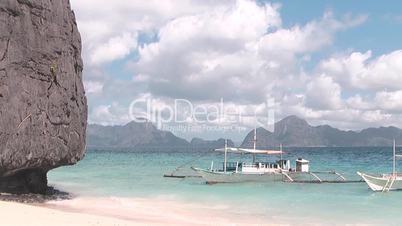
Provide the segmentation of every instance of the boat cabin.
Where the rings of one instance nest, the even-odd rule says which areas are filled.
[[[296,161],[296,172],[309,172],[309,161],[301,158],[298,158]]]
[[[290,160],[279,160],[275,162],[263,162],[255,161],[255,156],[258,154],[263,155],[282,154],[282,151],[274,150],[257,150],[253,149],[235,148],[226,148],[224,149],[216,149],[216,151],[220,151],[225,152],[225,161],[224,159],[222,170],[217,171],[229,172],[258,173],[263,173],[272,172],[280,170],[284,170],[289,171],[290,169]],[[251,163],[245,162],[227,162],[227,153],[248,154],[253,156],[253,160]],[[211,165],[211,169],[213,169],[213,162]]]
[[[275,162],[256,162],[252,163],[240,162],[227,162],[226,165],[226,172],[248,172],[252,173],[253,172],[257,173],[262,172],[268,172],[274,170],[282,169],[283,170],[289,170],[290,168],[290,161],[288,160],[279,160]],[[224,171],[225,167],[225,163],[221,163],[223,164],[222,171]]]

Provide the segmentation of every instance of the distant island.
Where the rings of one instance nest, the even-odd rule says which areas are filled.
[[[393,138],[402,143],[402,130],[395,127],[368,128],[361,131],[344,131],[327,125],[311,126],[307,121],[296,116],[289,116],[275,123],[274,132],[271,132],[261,127],[257,129],[257,145],[259,148],[266,147],[277,147],[281,144],[287,147],[340,147],[391,146]],[[204,140],[200,138],[193,138],[190,142],[182,138],[175,136],[172,132],[160,130],[150,122],[140,123],[132,121],[125,125],[105,126],[94,124],[89,125],[87,129],[87,147],[122,148],[128,148],[132,147],[143,148],[167,148],[210,149],[223,147],[225,141],[222,137],[216,140]],[[241,145],[243,147],[253,147],[253,140],[254,132],[252,129],[244,139]],[[233,140],[228,140],[228,145],[234,147]]]
[[[157,129],[156,126],[149,122],[140,123],[132,121],[124,125],[105,126],[94,124],[88,125],[87,130],[87,146],[99,148],[105,147],[114,148],[128,148],[132,147],[141,148],[156,148],[154,149],[165,148],[169,149],[175,148],[200,149],[198,148],[209,149],[224,147],[225,139],[221,138],[216,140],[206,140],[199,138],[194,138],[189,142],[182,138],[176,136],[171,132]],[[234,142],[228,139],[228,146],[234,146]]]
[[[389,127],[369,128],[359,131],[346,131],[335,128],[328,125],[310,126],[307,121],[296,116],[289,116],[275,123],[273,133],[261,127],[257,129],[257,147],[276,147],[281,144],[288,147],[354,147],[377,146],[391,146],[394,138],[398,142],[402,142],[402,130],[395,127]],[[252,147],[253,141],[254,131],[250,131],[245,138],[241,146],[244,147]]]

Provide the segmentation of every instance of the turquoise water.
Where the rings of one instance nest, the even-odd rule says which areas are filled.
[[[185,174],[190,173],[189,165],[207,168],[213,159],[216,164],[222,160],[222,155],[218,153],[186,151],[166,152],[159,151],[121,150],[106,151],[88,150],[85,158],[76,165],[54,169],[49,174],[49,183],[59,188],[82,196],[121,197],[166,198],[176,200],[201,203],[207,205],[222,205],[229,206],[239,214],[261,218],[266,218],[267,222],[317,224],[334,224],[402,225],[402,192],[376,193],[371,192],[365,183],[339,184],[313,184],[265,183],[225,184],[207,185],[199,178],[185,179],[178,179],[164,178],[163,174],[172,172],[177,166],[194,161],[186,166],[184,170],[177,172]],[[314,171],[335,170],[344,174],[348,179],[357,180],[356,171],[385,173],[391,171],[392,159],[392,148],[294,148],[287,150],[283,158],[290,159],[293,165],[295,159],[301,157],[310,160],[310,169]],[[270,159],[275,160],[275,156]]]

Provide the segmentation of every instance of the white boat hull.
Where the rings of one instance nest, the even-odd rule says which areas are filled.
[[[380,177],[378,176],[374,176],[358,172],[357,171],[358,176],[359,174],[367,184],[371,190],[372,189],[374,191],[378,191],[383,192],[381,191],[401,190],[402,188],[402,177],[399,176],[395,178],[393,182],[391,181],[389,176],[384,176]]]
[[[202,178],[206,180],[207,183],[230,183],[253,182],[279,182],[283,181],[283,178],[285,176],[280,173],[273,172],[265,173],[258,173],[226,172],[221,172],[211,171],[195,168],[193,168]]]

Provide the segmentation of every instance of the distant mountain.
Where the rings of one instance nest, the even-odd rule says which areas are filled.
[[[225,139],[221,138],[217,140],[205,140],[198,138],[193,138],[190,143],[192,147],[199,148],[208,148],[212,149],[221,148],[225,146]],[[228,140],[227,142],[227,146],[230,147],[234,147],[234,143],[232,140]]]
[[[158,130],[153,124],[148,122],[144,123],[131,122],[121,126],[120,125],[114,126],[105,126],[93,124],[88,126],[87,131],[87,146],[104,147],[160,147],[167,146],[184,147],[188,146],[188,142],[184,139],[176,137],[172,132]]]
[[[390,146],[394,137],[398,143],[402,143],[402,130],[395,127],[368,128],[359,132],[355,131],[345,131],[337,129],[327,125],[315,126],[309,125],[306,121],[295,116],[289,116],[276,123],[274,133],[262,128],[257,128],[257,147],[277,147],[281,144],[290,147],[323,147],[321,146],[336,147],[371,146]],[[143,123],[131,122],[127,124],[119,126],[105,126],[93,124],[87,127],[87,146],[90,147],[106,148],[110,147],[119,148],[129,148],[133,147],[142,148],[164,148],[168,149],[179,148],[183,148],[196,150],[201,149],[211,149],[224,147],[225,140],[221,138],[217,140],[205,140],[198,138],[193,138],[190,142],[176,136],[171,132],[159,130],[151,122]],[[254,131],[250,131],[245,138],[241,146],[244,147],[253,147],[253,141]],[[228,140],[228,146],[234,147],[233,141]]]
[[[289,116],[276,123],[275,124],[273,133],[262,128],[257,128],[257,147],[275,147],[280,145],[296,147],[316,147],[320,146],[339,147],[368,146],[391,146],[393,138],[402,143],[402,130],[395,127],[389,127],[371,128],[365,129],[359,132],[355,131],[345,131],[337,129],[327,125],[315,126],[311,126],[306,121],[295,116]],[[246,136],[242,144],[243,147],[253,147],[253,142],[254,130],[252,130]]]
[[[195,138],[190,142],[176,136],[172,133],[168,131],[159,130],[151,122],[141,123],[132,121],[125,125],[105,126],[94,124],[88,125],[87,130],[87,147],[108,148],[128,148],[132,147],[143,148],[164,148],[168,149],[177,148],[202,149],[208,149],[224,147],[224,139],[212,140],[204,140],[199,138]],[[233,147],[233,142],[228,139],[228,145]]]

